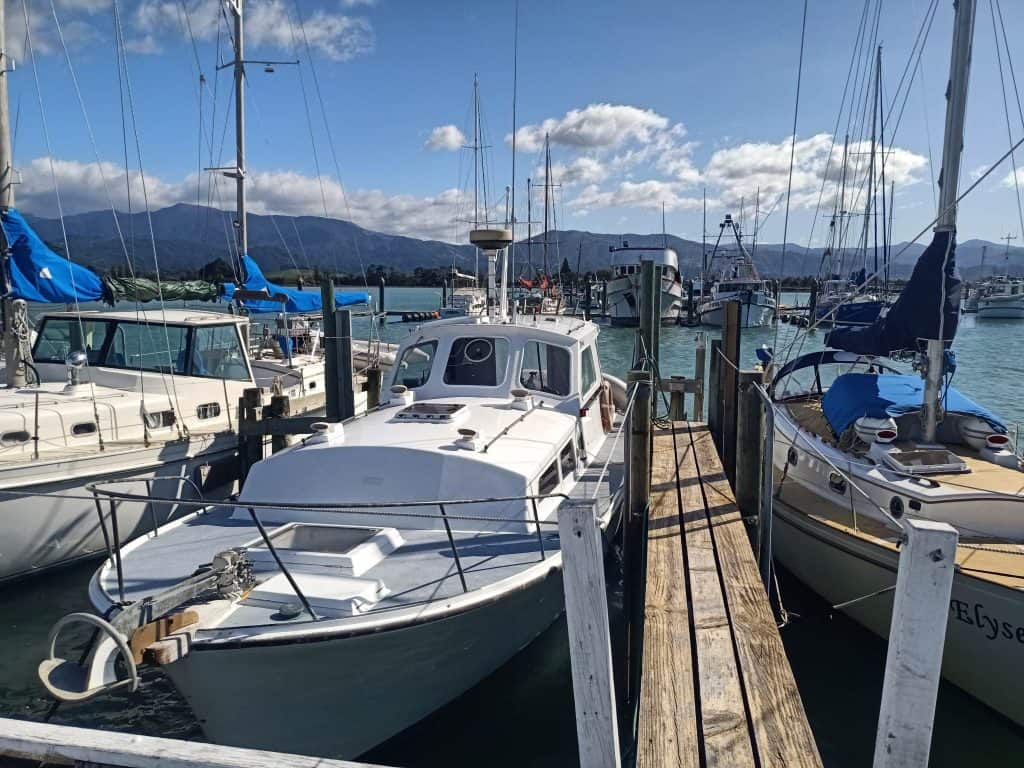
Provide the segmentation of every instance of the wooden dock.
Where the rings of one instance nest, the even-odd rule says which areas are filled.
[[[668,428],[655,429],[652,438],[651,498],[647,536],[646,587],[636,763],[640,768],[777,766],[819,768],[822,764],[775,622],[741,516],[707,426],[701,423],[673,422]]]

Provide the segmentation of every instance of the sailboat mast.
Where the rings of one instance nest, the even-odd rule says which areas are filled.
[[[532,180],[529,176],[526,181],[527,193],[527,223],[528,229],[527,236],[528,256],[528,262],[530,270],[531,280],[534,270],[534,266],[532,260]]]
[[[847,212],[845,207],[846,197],[846,190],[847,168],[849,149],[849,134],[846,134],[844,140],[844,148],[843,161],[840,186],[839,221],[838,245],[839,255],[839,270],[841,274],[845,269],[845,255],[844,251],[845,241],[845,221]]]
[[[548,255],[549,199],[550,177],[550,152],[548,135],[546,133],[545,138],[545,173],[544,196],[544,237],[542,254],[544,275],[548,275]]]
[[[947,297],[945,293],[947,261],[954,248],[956,221],[956,205],[962,149],[976,6],[974,0],[958,0],[955,5],[955,18],[947,99],[943,151],[939,182],[940,187],[939,212],[935,233],[948,233],[949,240],[940,278],[943,287],[939,312],[938,338],[927,340],[927,364],[923,402],[924,420],[923,441],[930,444],[936,440],[940,408],[940,392],[944,369],[945,316]]]
[[[868,215],[865,232],[865,242],[867,235],[867,226],[873,225],[874,233],[873,243],[874,253],[874,260],[872,274],[877,274],[879,269],[878,248],[878,222],[877,213],[872,219],[871,214],[873,208],[877,208],[877,186],[875,182],[876,170],[877,144],[876,135],[880,80],[881,54],[882,49],[880,44],[877,49],[875,75],[875,83],[872,113],[871,153],[869,179],[869,188],[867,197]]]
[[[478,79],[476,73],[474,76],[473,89],[474,93],[473,97],[474,113],[473,129],[474,133],[473,147],[474,169],[474,228],[478,228],[480,224],[479,219],[479,207],[478,200],[479,192],[478,188],[479,170],[479,102]]]
[[[228,0],[228,5],[234,15],[234,60],[233,65],[235,96],[236,162],[234,175],[236,182],[236,236],[240,258],[246,256],[248,251],[247,232],[245,174],[245,92],[243,0]]]
[[[15,205],[14,191],[14,178],[8,95],[8,74],[10,70],[7,51],[5,44],[5,14],[4,3],[0,3],[0,210],[5,211]]]

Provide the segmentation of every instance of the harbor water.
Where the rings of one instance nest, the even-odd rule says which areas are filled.
[[[366,755],[369,762],[408,766],[564,766],[578,764],[566,629],[563,619],[484,682],[424,721]],[[201,725],[159,670],[145,669],[140,692],[102,697],[82,705],[65,704],[54,710],[36,677],[36,666],[46,653],[48,630],[61,615],[90,609],[85,589],[96,564],[87,562],[39,579],[0,587],[0,715],[180,738],[202,739]],[[779,575],[782,599],[791,621],[780,631],[826,768],[859,768],[871,763],[887,644],[828,606],[783,570]],[[1011,435],[1024,420],[1024,402],[1017,390],[1024,353],[1024,322],[986,321],[964,315],[955,345],[958,366],[953,385],[993,410],[1011,425]],[[1020,765],[1024,749],[1024,731],[944,681],[940,688],[930,766],[987,765],[995,768]],[[821,348],[823,333],[802,331],[783,323],[775,327],[745,330],[742,339],[742,360],[752,367],[756,347],[773,346],[780,358]],[[661,330],[661,375],[692,375],[697,328],[666,327]],[[634,329],[604,328],[599,341],[605,371],[624,377],[632,362]],[[427,288],[392,288],[386,293],[387,309],[418,311],[437,307],[441,291]],[[417,330],[415,325],[390,324],[372,329],[385,340],[396,341]],[[616,559],[609,558],[610,601],[614,612],[618,600]],[[364,339],[370,331],[368,318],[356,321],[353,332]],[[783,295],[784,304],[801,303],[805,296]],[[1018,674],[1021,670],[993,670],[993,674]]]

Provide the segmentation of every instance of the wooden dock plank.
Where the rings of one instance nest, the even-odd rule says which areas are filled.
[[[707,502],[711,528],[717,547],[736,646],[744,681],[760,766],[800,766],[819,768],[822,764],[777,628],[733,493],[726,479],[709,431],[704,424],[690,424],[690,432]]]
[[[669,432],[667,440],[663,434],[653,440],[652,469],[652,491],[647,548],[647,592],[645,604],[644,645],[636,763],[639,768],[695,768],[700,765],[693,666],[690,651],[689,616],[680,537],[676,455]],[[693,450],[687,438],[678,444],[680,459]]]
[[[730,623],[718,570],[714,545],[694,452],[690,452],[679,468],[679,481],[681,485],[689,584],[692,597],[693,627],[697,650],[697,665],[700,695],[701,729],[707,766],[754,766],[755,762],[740,676],[740,669],[733,646]],[[691,441],[685,424],[676,423],[677,443]]]

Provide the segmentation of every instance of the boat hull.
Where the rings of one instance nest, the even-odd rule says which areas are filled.
[[[720,327],[724,325],[725,306],[727,302],[735,300],[740,302],[740,323],[742,328],[758,327],[770,325],[775,318],[776,308],[774,300],[766,294],[758,292],[745,297],[733,297],[713,300],[705,302],[698,307],[698,315],[700,323],[707,326]]]
[[[842,303],[837,306],[825,303],[819,304],[816,308],[816,318],[821,324],[836,326],[864,326],[872,324],[879,316],[882,310],[886,305],[884,301],[878,300],[870,301],[854,301]]]
[[[366,634],[260,646],[195,646],[190,654],[165,669],[193,709],[207,737],[217,743],[341,758],[354,758],[409,727],[468,690],[497,669],[549,627],[564,610],[561,570],[552,563],[552,568],[528,584],[478,606],[442,618]]]
[[[959,572],[954,575],[942,670],[943,676],[973,696],[1017,723],[1024,724],[1024,701],[1019,694],[1019,682],[1017,674],[1000,674],[998,670],[1019,670],[1024,668],[1024,596],[1020,591]],[[773,552],[777,560],[796,577],[831,604],[843,602],[892,586],[896,579],[898,556],[895,551],[821,522],[777,501],[774,506]],[[893,595],[889,592],[862,601],[843,609],[844,613],[879,636],[886,638],[890,629]]]
[[[609,322],[615,326],[639,326],[639,304],[640,274],[616,277],[607,283],[607,301]],[[674,324],[678,322],[684,310],[683,290],[682,283],[663,275],[661,287],[661,296],[660,319],[662,324]]]
[[[1007,298],[1003,301],[989,298],[983,298],[978,301],[977,310],[977,316],[982,319],[1019,319],[1024,318],[1024,295]]]
[[[127,492],[170,498],[197,498],[186,479],[202,487],[204,496],[215,497],[229,493],[237,478],[237,439],[232,433],[202,441],[202,449],[182,443],[121,452],[96,453],[82,457],[45,464],[35,462],[0,472],[0,582],[38,575],[76,561],[106,553],[106,542],[95,502],[85,487],[91,483],[132,478],[120,488]],[[122,544],[192,510],[188,507],[156,505],[121,505],[117,510],[118,535]],[[109,505],[103,505],[108,535],[112,535]]]

